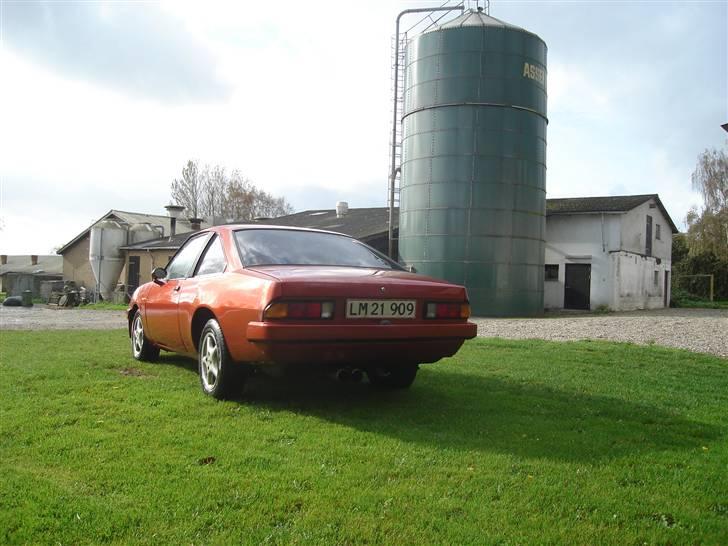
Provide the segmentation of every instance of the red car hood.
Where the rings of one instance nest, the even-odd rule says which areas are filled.
[[[298,282],[335,284],[335,283],[358,284],[366,284],[407,285],[439,287],[448,286],[453,287],[457,286],[450,282],[404,271],[388,270],[381,270],[369,268],[326,266],[271,265],[249,268],[272,277],[283,282]]]

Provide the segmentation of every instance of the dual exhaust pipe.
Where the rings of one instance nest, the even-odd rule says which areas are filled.
[[[359,383],[363,380],[364,373],[361,369],[357,368],[351,368],[350,367],[338,369],[335,373],[335,378],[339,381],[345,383]]]

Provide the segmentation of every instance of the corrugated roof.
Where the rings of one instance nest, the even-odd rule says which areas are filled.
[[[129,250],[177,250],[193,233],[189,231],[183,233],[179,233],[171,237],[164,237],[141,242],[131,245],[121,247],[122,249]]]
[[[373,207],[371,208],[350,208],[343,217],[337,218],[335,209],[323,209],[309,210],[281,217],[255,221],[256,224],[311,228],[339,232],[349,235],[365,242],[369,239],[383,235],[388,231],[389,209],[385,207]],[[547,215],[594,213],[609,212],[619,213],[629,211],[651,199],[653,199],[669,223],[673,233],[679,232],[656,194],[647,194],[645,195],[567,198],[547,199]],[[166,237],[123,247],[130,250],[147,250],[164,249],[175,250],[185,241],[190,234],[179,234],[172,238]],[[398,230],[399,209],[395,209],[394,228]]]
[[[259,225],[269,225],[311,228],[338,232],[346,234],[365,242],[373,237],[380,236],[388,231],[388,207],[375,207],[373,208],[350,208],[343,217],[337,218],[335,209],[326,209],[310,210],[276,218],[266,219],[261,219],[249,223]],[[171,238],[167,237],[143,242],[121,248],[129,250],[156,250],[165,249],[174,250],[180,246],[190,234],[186,233]],[[394,223],[395,231],[398,227],[398,209],[396,209]]]
[[[6,264],[0,266],[0,276],[9,273],[42,274],[49,275],[62,275],[63,271],[63,260],[62,256],[54,255],[38,255],[37,260],[37,264],[32,265],[31,255],[8,255]]]
[[[163,215],[140,213],[112,209],[100,218],[90,226],[84,230],[58,250],[58,254],[62,254],[71,247],[88,234],[92,226],[105,219],[116,219],[128,224],[147,223],[162,226],[165,234],[169,234],[171,229],[169,216]],[[177,220],[176,229],[176,233],[188,233],[193,230],[188,220],[181,218]],[[203,222],[202,228],[209,227],[209,223]]]
[[[525,31],[523,28],[510,24],[491,16],[480,10],[470,9],[465,11],[457,17],[447,22],[437,26],[427,32],[466,27],[493,27],[508,28]]]
[[[654,200],[656,204],[669,223],[673,233],[679,232],[659,198],[658,194],[643,194],[641,195],[611,196],[547,199],[546,215],[548,215],[615,212],[627,212],[650,200]]]
[[[381,235],[384,231],[388,231],[388,207],[376,207],[374,208],[350,208],[343,217],[337,218],[335,209],[328,209],[310,210],[276,218],[255,221],[258,224],[275,225],[312,228],[333,231],[346,234],[366,242],[366,240],[374,236]],[[398,214],[395,214],[394,227],[398,228]]]

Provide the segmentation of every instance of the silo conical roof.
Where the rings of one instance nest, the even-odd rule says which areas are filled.
[[[491,16],[480,10],[470,9],[465,11],[457,17],[441,25],[435,26],[425,32],[432,32],[451,29],[469,27],[492,27],[510,29],[516,30],[530,34],[535,34],[521,27],[506,22]]]
[[[465,11],[457,17],[439,26],[440,29],[455,28],[459,28],[469,26],[495,26],[505,28],[511,28],[521,30],[525,30],[520,27],[507,23],[489,15],[480,10],[469,9]]]

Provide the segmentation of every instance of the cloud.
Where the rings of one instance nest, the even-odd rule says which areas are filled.
[[[188,31],[179,19],[162,11],[159,6],[151,3],[51,2],[2,2],[0,18],[4,47],[45,66],[60,74],[95,83],[139,97],[175,102],[220,100],[226,98],[231,91],[215,72],[215,60],[207,48]]]

